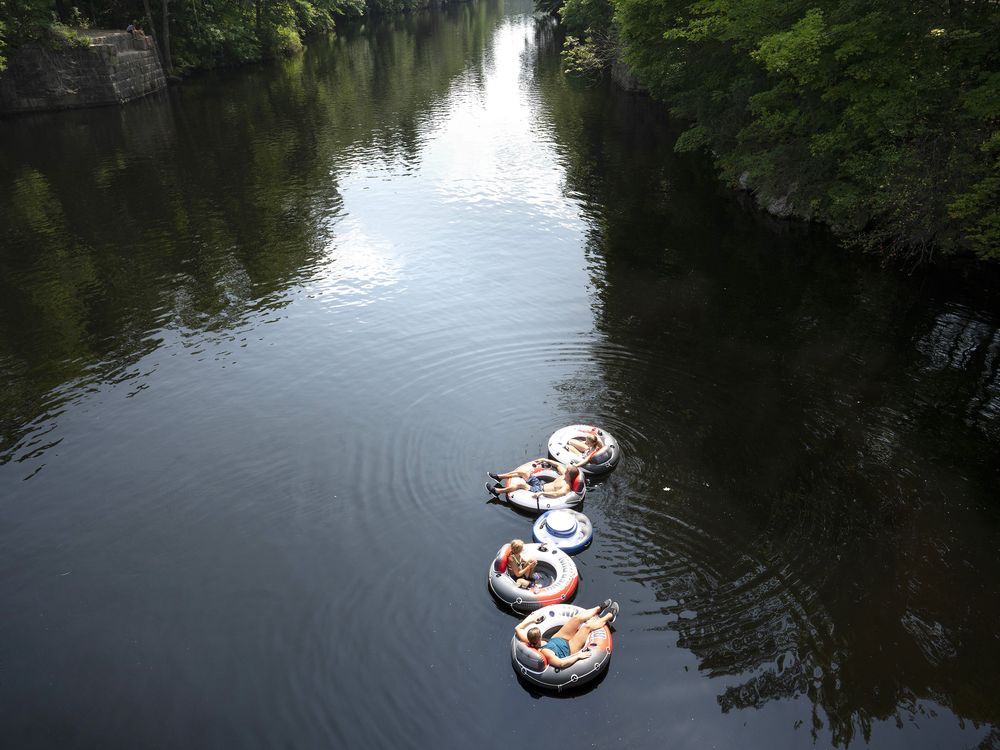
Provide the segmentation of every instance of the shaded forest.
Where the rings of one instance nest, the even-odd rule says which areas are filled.
[[[166,70],[180,75],[193,70],[214,68],[221,65],[247,63],[294,53],[302,49],[302,41],[308,35],[333,32],[338,20],[368,14],[400,12],[443,3],[438,0],[214,0],[93,0],[85,5],[76,6],[65,0],[0,0],[0,71],[4,70],[6,57],[13,49],[27,42],[40,42],[53,46],[83,43],[74,32],[75,28],[124,28],[133,21],[147,33],[154,33]]]
[[[896,3],[831,0],[539,0],[540,9],[560,14],[567,32],[563,53],[567,71],[587,73],[624,62],[647,90],[669,104],[673,114],[690,124],[674,146],[680,151],[707,149],[727,184],[754,192],[758,203],[778,216],[796,216],[828,224],[846,241],[893,260],[920,263],[936,256],[973,253],[981,259],[1000,260],[1000,3],[990,0]]]

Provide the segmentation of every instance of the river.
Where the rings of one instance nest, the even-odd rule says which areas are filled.
[[[678,130],[658,104],[600,82],[567,80],[559,71],[557,30],[524,2],[480,1],[348,27],[284,63],[216,72],[125,107],[35,115],[0,122],[0,688],[0,733],[7,748],[421,747],[518,746],[681,748],[1000,748],[1000,474],[1000,313],[994,280],[974,271],[897,273],[841,251],[821,229],[769,220],[717,184],[705,159],[671,152]],[[581,605],[615,597],[621,604],[610,671],[595,687],[565,699],[539,694],[517,680],[508,659],[515,618],[493,602],[484,582],[493,551],[512,537],[531,538],[530,519],[485,496],[486,470],[508,468],[541,453],[552,430],[579,421],[605,425],[625,447],[621,465],[591,488],[583,508],[597,527],[593,545],[578,556]]]

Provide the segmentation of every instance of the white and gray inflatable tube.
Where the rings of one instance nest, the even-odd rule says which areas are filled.
[[[506,494],[507,500],[512,504],[526,510],[535,512],[572,507],[583,502],[586,492],[586,487],[581,477],[580,492],[569,492],[563,495],[555,497],[540,496],[537,499],[529,489],[519,489]],[[537,476],[547,483],[559,477],[561,467],[546,468],[546,465],[552,466],[553,462],[529,462],[518,467],[516,471],[522,471]],[[507,479],[505,484],[512,480]]]
[[[533,538],[537,542],[558,547],[569,554],[573,554],[585,548],[591,541],[593,537],[593,526],[589,518],[583,513],[570,509],[561,509],[546,512],[536,520],[533,526]]]
[[[564,464],[571,465],[578,461],[582,456],[566,446],[569,440],[576,438],[582,439],[589,435],[596,435],[604,445],[603,449],[584,465],[579,467],[586,475],[597,475],[607,473],[614,469],[621,457],[621,450],[617,441],[611,434],[604,430],[590,425],[571,425],[560,429],[553,433],[548,442],[549,454],[556,460]]]
[[[510,545],[506,544],[498,550],[488,570],[488,586],[497,598],[517,612],[527,614],[541,607],[565,603],[574,594],[579,582],[579,576],[575,563],[566,553],[554,546],[534,544],[526,544],[521,555],[538,561],[535,572],[541,576],[544,585],[540,588],[532,587],[528,589],[518,587],[515,579],[501,562],[506,560],[510,552]]]
[[[584,648],[591,652],[590,656],[564,668],[550,666],[541,652],[529,646],[514,636],[511,645],[512,665],[516,673],[529,682],[540,687],[560,692],[581,687],[592,681],[608,668],[612,651],[612,636],[609,626],[605,626],[592,632]],[[543,610],[544,620],[538,624],[544,640],[548,638],[583,609],[574,605],[559,605]]]

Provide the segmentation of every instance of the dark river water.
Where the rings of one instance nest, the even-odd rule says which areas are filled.
[[[735,748],[1000,748],[1000,476],[1000,304],[982,274],[888,272],[841,251],[819,230],[767,221],[715,184],[710,164],[671,153],[677,130],[655,102],[560,75],[556,31],[525,4],[480,1],[349,29],[285,63],[216,73],[126,106],[0,121],[0,735],[4,748],[548,747]],[[603,424],[624,444],[625,460],[586,496],[596,541],[578,557],[581,605],[612,596],[622,604],[610,672],[592,689],[567,699],[540,695],[516,680],[508,656],[515,619],[488,596],[485,573],[495,549],[513,537],[530,538],[530,519],[485,497],[485,473],[538,455],[553,429],[579,421]]]

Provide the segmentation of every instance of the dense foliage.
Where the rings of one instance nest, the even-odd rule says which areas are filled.
[[[28,41],[59,41],[56,31],[65,25],[123,29],[132,21],[138,21],[144,31],[155,35],[166,66],[177,73],[226,64],[248,62],[294,52],[301,48],[303,36],[333,30],[337,18],[365,13],[394,12],[425,6],[430,0],[96,0],[79,9],[65,0],[0,0],[0,71],[5,67],[5,52]]]
[[[727,182],[754,189],[759,201],[774,211],[820,220],[865,247],[889,255],[923,260],[933,253],[971,250],[983,258],[1000,259],[1000,4],[995,0],[921,0],[911,3],[822,0],[565,0],[559,11],[567,28],[566,57],[568,70],[596,68],[620,58],[652,93],[669,102],[673,112],[692,123],[676,145],[679,150],[709,148]],[[540,8],[553,9],[552,0],[541,0]]]

